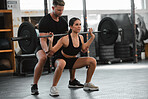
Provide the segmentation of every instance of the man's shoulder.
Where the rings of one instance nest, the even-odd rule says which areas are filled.
[[[59,19],[63,22],[67,23],[67,19],[63,16],[62,15]]]
[[[50,14],[49,14],[45,16],[40,19],[40,23],[45,22],[47,22],[47,20],[50,21],[51,17],[50,18]]]
[[[42,17],[39,22],[39,27],[42,27],[49,26],[52,21],[51,20],[49,15],[45,15],[47,16]]]

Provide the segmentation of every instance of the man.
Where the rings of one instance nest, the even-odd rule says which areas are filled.
[[[61,16],[63,12],[65,3],[63,0],[53,0],[52,12],[42,18],[39,23],[39,30],[40,34],[39,35],[41,36],[48,35],[49,32],[53,32],[55,34],[61,34],[66,32],[67,30],[68,32],[68,25],[67,23]],[[37,86],[40,77],[42,73],[44,65],[45,65],[47,58],[46,52],[48,51],[48,39],[46,38],[40,38],[40,40],[37,48],[36,49],[35,54],[36,52],[36,56],[38,60],[38,62],[35,67],[34,74],[34,79],[31,89],[31,94],[33,95],[37,95],[39,94],[38,89],[38,84]],[[85,86],[79,82],[79,81],[75,79],[75,70],[69,70],[70,72],[70,78],[68,87],[70,88],[75,87],[83,88],[81,87]],[[54,46],[56,43],[60,38],[61,37],[55,37],[53,43]],[[61,51],[59,50],[58,52],[54,54],[53,59],[54,61],[54,57]]]

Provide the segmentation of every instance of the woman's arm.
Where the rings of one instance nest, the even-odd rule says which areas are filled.
[[[50,50],[54,52],[54,53],[58,51],[63,45],[63,37],[59,39],[55,46],[51,47],[51,49]]]
[[[85,44],[84,41],[83,36],[81,36],[81,40],[82,38],[81,42],[82,40],[82,51],[84,51],[88,50],[89,47],[93,41],[95,37],[96,36],[92,33],[93,31],[93,29],[91,27],[89,30],[90,33],[89,33],[91,37]]]
[[[51,56],[60,49],[63,45],[63,37],[59,39],[57,43],[55,44],[57,45],[52,46],[53,42],[54,35],[52,34],[54,33],[50,33],[48,34],[53,36],[48,38],[49,40],[49,44],[48,51],[46,52],[49,58]]]

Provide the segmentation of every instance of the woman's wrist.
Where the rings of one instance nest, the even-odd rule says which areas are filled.
[[[93,35],[90,37],[94,39],[95,37],[95,35]]]

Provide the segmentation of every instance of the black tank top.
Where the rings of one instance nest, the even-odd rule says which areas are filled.
[[[82,45],[80,37],[79,38],[79,47],[74,47],[72,41],[71,35],[69,33],[69,43],[68,47],[64,47],[63,50],[64,53],[71,56],[75,56],[76,55],[81,51]]]

